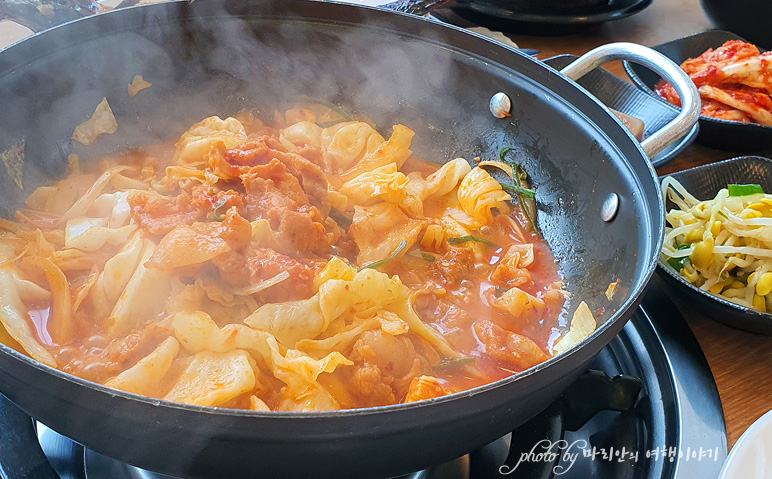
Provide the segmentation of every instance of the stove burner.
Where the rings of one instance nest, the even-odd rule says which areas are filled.
[[[722,409],[713,377],[694,337],[658,285],[660,279],[654,278],[641,307],[624,329],[591,363],[591,368],[554,403],[538,416],[506,436],[458,459],[405,476],[399,479],[478,479],[502,477],[538,479],[612,478],[647,479],[716,477],[726,455],[727,445]],[[143,470],[112,459],[84,447],[40,424],[34,430],[32,420],[0,395],[0,479],[178,479]],[[35,447],[38,440],[43,450]]]

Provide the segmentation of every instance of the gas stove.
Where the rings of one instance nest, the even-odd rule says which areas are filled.
[[[589,369],[557,400],[539,415],[506,436],[455,460],[408,475],[404,479],[554,478],[559,479],[593,478],[670,479],[712,478],[717,476],[727,452],[726,432],[721,404],[712,374],[695,338],[655,277],[649,287],[641,305],[625,328],[592,362]],[[143,470],[109,458],[76,443],[28,417],[8,400],[0,395],[0,479],[177,479]]]

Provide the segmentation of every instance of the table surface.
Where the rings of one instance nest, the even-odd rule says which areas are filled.
[[[722,325],[694,311],[678,298],[673,298],[699,341],[715,377],[724,408],[730,447],[755,420],[772,408],[772,337],[760,336],[735,330]],[[657,0],[641,13],[624,19],[592,27],[580,33],[566,36],[548,37],[509,35],[520,47],[539,49],[541,59],[564,53],[581,54],[601,44],[617,41],[629,41],[651,46],[711,28],[710,23],[702,11],[698,0]],[[659,174],[663,174],[738,156],[737,152],[720,151],[693,144],[674,160],[658,169]],[[0,48],[27,35],[26,31],[12,30],[5,24],[0,26]],[[608,70],[627,79],[620,61],[606,66]],[[772,157],[772,149],[757,154]]]
[[[699,341],[715,377],[724,408],[730,447],[737,441],[742,433],[757,419],[772,408],[772,338],[743,332],[729,328],[693,311],[688,304],[673,298]],[[533,48],[541,51],[539,58],[545,58],[564,53],[581,54],[601,44],[617,41],[628,41],[651,46],[712,28],[701,8],[698,0],[656,0],[644,11],[634,16],[594,27],[578,34],[556,37],[545,37],[509,35],[521,48]],[[742,155],[736,152],[721,151],[694,144],[673,160],[657,170],[660,175]],[[628,80],[620,61],[606,66],[612,72]],[[772,157],[772,149],[755,154]]]

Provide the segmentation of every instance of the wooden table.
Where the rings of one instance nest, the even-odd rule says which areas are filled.
[[[691,310],[688,304],[673,298],[684,315],[701,345],[715,377],[723,404],[730,448],[755,420],[772,408],[772,338],[746,333],[729,328]],[[650,7],[637,15],[598,26],[577,34],[558,37],[544,37],[509,35],[521,48],[533,48],[541,51],[540,59],[563,53],[581,54],[601,44],[617,41],[629,41],[651,46],[711,28],[710,23],[702,11],[698,0],[656,0]],[[659,174],[664,174],[737,156],[741,153],[715,150],[699,145],[692,145],[674,160],[658,169]],[[612,72],[626,79],[621,62],[605,66]],[[772,149],[755,154],[772,157]]]

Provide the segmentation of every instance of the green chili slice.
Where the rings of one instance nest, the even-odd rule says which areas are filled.
[[[729,193],[729,197],[736,197],[747,196],[757,194],[764,194],[763,188],[758,184],[746,184],[742,185],[738,184],[728,184],[727,186]]]
[[[397,258],[406,247],[407,245],[407,241],[403,239],[393,254],[389,257],[385,259],[373,262],[361,268],[360,271],[366,269],[375,269]]]
[[[218,214],[218,210],[225,206],[228,200],[222,199],[215,206],[213,213],[213,220],[218,222],[222,222],[225,218],[221,216]]]
[[[448,244],[459,244],[471,241],[477,242],[491,246],[497,248],[501,247],[495,243],[494,243],[487,239],[472,235],[467,235],[465,236],[448,238],[447,240]]]
[[[443,358],[440,364],[433,366],[432,368],[434,372],[458,368],[474,362],[476,358],[472,357],[464,357],[460,358]]]

